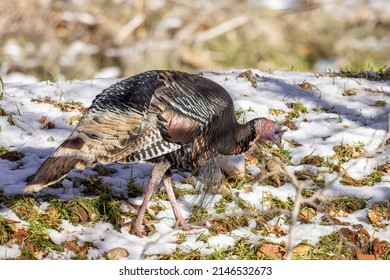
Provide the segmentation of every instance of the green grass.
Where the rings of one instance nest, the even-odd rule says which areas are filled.
[[[94,198],[77,198],[65,201],[53,198],[49,196],[44,196],[39,199],[35,199],[32,197],[22,197],[18,196],[6,201],[16,215],[22,220],[27,222],[28,226],[15,226],[20,224],[8,221],[0,215],[0,243],[5,244],[11,241],[21,245],[21,258],[32,259],[40,259],[52,251],[62,252],[64,248],[60,245],[56,244],[49,238],[48,229],[62,230],[60,227],[64,219],[75,225],[91,225],[99,221],[106,221],[111,223],[117,229],[121,228],[120,221],[121,215],[133,215],[130,213],[122,213],[120,201],[106,195],[102,195]],[[44,203],[48,203],[43,209],[39,209]]]
[[[0,146],[0,153],[4,153],[10,151],[8,149],[3,146]]]
[[[263,197],[262,202],[264,204],[269,208],[273,209],[292,210],[294,203],[289,197],[288,200],[283,200],[276,196],[270,195],[266,195],[268,196]]]
[[[368,69],[363,68],[355,69],[349,67],[343,68],[342,68],[337,72],[331,73],[327,73],[332,76],[337,76],[345,78],[360,78],[368,80],[376,80],[374,81],[382,80],[386,81],[390,80],[390,67],[385,66],[376,70],[374,66],[369,66]]]
[[[325,260],[342,259],[354,259],[354,256],[350,246],[345,246],[342,241],[339,234],[336,232],[331,233],[331,234],[321,237],[319,242],[311,248],[309,252],[305,254],[301,255],[294,255],[294,259],[306,259],[317,260],[321,259]]]
[[[197,250],[184,251],[178,248],[169,255],[157,255],[157,259],[166,260],[230,260],[236,259],[243,260],[254,260],[271,259],[275,259],[259,252],[260,246],[264,244],[271,244],[261,239],[257,244],[250,243],[246,238],[237,238],[234,245],[227,248],[217,247],[213,253],[207,255],[203,255],[200,250],[196,249]],[[283,249],[283,245],[275,245]]]
[[[208,211],[205,207],[195,205],[195,206],[192,207],[192,210],[190,215],[188,218],[188,222],[191,223],[202,223],[210,217],[210,215]]]
[[[342,211],[341,213],[345,214],[349,214],[354,212],[358,210],[364,209],[367,205],[368,203],[367,199],[365,199],[357,197],[339,197],[328,201],[322,201],[320,205],[320,210],[322,210],[326,212],[327,213],[331,213],[330,215],[336,214],[336,215]]]
[[[109,195],[101,195],[89,198],[77,198],[65,201],[46,196],[38,198],[17,196],[7,200],[13,212],[21,219],[27,222],[27,226],[15,226],[0,216],[0,244],[6,244],[10,242],[20,244],[21,252],[20,258],[31,259],[40,259],[53,252],[61,252],[70,245],[62,244],[56,244],[49,238],[48,229],[61,230],[60,225],[64,219],[75,225],[92,225],[99,221],[106,221],[114,225],[117,230],[121,227],[120,220],[124,217],[134,217],[136,213],[130,212],[124,213],[121,209],[121,201]],[[200,233],[196,240],[205,242],[205,247],[209,246],[207,242],[208,238],[221,234],[228,234],[233,231],[248,226],[250,220],[256,220],[256,226],[250,230],[259,236],[283,236],[287,234],[280,226],[289,222],[289,216],[280,215],[281,211],[291,211],[293,204],[292,200],[282,200],[274,196],[268,196],[263,202],[273,209],[267,213],[262,213],[254,211],[244,215],[229,215],[218,218],[213,218],[205,207],[194,208],[188,222],[195,223],[203,223],[207,220],[210,226],[207,234]],[[286,251],[285,243],[276,244],[262,239],[254,242],[243,238],[237,238],[233,246],[227,248],[217,247],[211,254],[203,255],[202,248],[188,251],[183,249],[179,246],[170,254],[150,256],[159,259],[194,259],[216,260],[221,259],[251,259],[255,260],[284,258]],[[356,252],[350,241],[350,235],[356,235],[362,242],[370,239],[365,237],[361,229],[355,232],[344,231],[342,236],[337,232],[321,237],[318,244],[300,243],[306,247],[303,251],[293,254],[293,259],[356,259]],[[356,197],[341,197],[328,201],[320,201],[320,207],[316,210],[302,204],[300,218],[301,222],[310,223],[310,217],[315,216],[317,212],[334,213],[351,213],[368,207],[368,200]],[[253,210],[241,205],[239,201],[228,196],[221,199],[218,203],[214,205],[214,209],[221,214],[225,213],[228,205],[233,204],[246,210]],[[367,254],[381,253],[380,257],[384,259],[389,258],[390,250],[384,243],[377,247],[373,245],[369,248],[366,242],[362,245]],[[384,204],[370,207],[371,211],[376,211],[384,219],[388,219],[387,211],[388,205]],[[85,249],[78,248],[75,252],[75,259],[85,259],[87,249],[95,245],[89,243]],[[191,233],[184,232],[177,235],[176,244],[181,245]],[[273,226],[269,226],[266,222],[277,217],[279,221]],[[150,219],[150,215],[146,214],[146,220]],[[44,202],[48,202],[46,206],[42,207]],[[379,251],[373,248],[384,248]],[[381,224],[377,224],[378,230]],[[311,215],[306,215],[309,211]]]
[[[214,209],[217,214],[221,214],[226,212],[228,208],[228,204],[232,202],[233,201],[230,196],[230,199],[226,197],[222,197],[219,201],[215,203],[213,207]]]
[[[2,244],[6,243],[11,240],[12,236],[12,233],[15,231],[12,229],[12,225],[6,221],[6,219],[1,216],[0,217],[0,244]]]
[[[143,192],[143,188],[144,186],[140,184],[135,182],[135,178],[131,176],[131,177],[128,182],[127,185],[128,192],[127,193],[128,197],[134,198],[135,197],[141,196]]]
[[[4,84],[1,74],[0,77],[0,101],[2,101],[4,97],[4,92],[5,94],[4,89]]]
[[[374,102],[373,106],[381,107],[385,107],[387,104],[386,100],[378,100]]]

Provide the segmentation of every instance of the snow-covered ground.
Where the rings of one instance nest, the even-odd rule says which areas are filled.
[[[364,79],[335,77],[310,73],[286,71],[265,72],[253,70],[256,85],[245,78],[236,77],[245,70],[236,70],[224,72],[203,72],[204,76],[218,82],[232,95],[236,108],[243,110],[246,121],[259,116],[272,118],[283,124],[287,113],[293,110],[289,103],[302,104],[307,110],[291,120],[297,129],[288,129],[284,136],[284,149],[290,152],[291,162],[288,168],[292,171],[307,169],[317,171],[322,168],[301,163],[306,156],[318,156],[331,159],[336,153],[334,147],[342,144],[363,145],[364,150],[341,165],[349,175],[358,180],[374,172],[378,166],[389,163],[390,150],[388,145],[378,150],[381,144],[389,137],[388,132],[390,85],[389,81],[373,81]],[[46,99],[61,103],[66,102],[81,104],[85,108],[89,106],[96,95],[119,79],[101,78],[84,81],[60,81],[56,83],[46,82],[25,81],[24,76],[4,78],[3,96],[0,100],[0,107],[7,114],[0,117],[0,145],[10,151],[17,150],[25,155],[22,159],[15,161],[0,159],[0,191],[6,196],[20,195],[28,176],[34,173],[47,156],[68,136],[75,126],[69,122],[74,116],[81,113],[77,110],[65,112],[49,102],[38,102]],[[141,238],[130,234],[126,229],[116,230],[111,224],[102,221],[94,224],[74,225],[64,219],[59,230],[49,229],[49,236],[53,242],[59,244],[65,241],[77,240],[80,246],[86,242],[91,242],[95,245],[88,251],[87,258],[103,258],[108,251],[116,247],[125,248],[129,254],[128,259],[140,259],[142,255],[167,254],[178,248],[184,251],[195,249],[207,254],[219,248],[233,246],[236,239],[245,235],[251,243],[263,238],[276,242],[288,241],[288,236],[260,236],[253,233],[257,222],[250,223],[247,227],[211,237],[205,241],[198,237],[208,232],[207,228],[190,232],[180,244],[176,242],[178,230],[172,230],[173,214],[168,201],[159,201],[168,208],[158,213],[155,234]],[[370,186],[354,186],[341,184],[338,172],[324,173],[326,189],[322,195],[329,197],[358,197],[368,199],[367,208],[342,216],[339,220],[362,224],[370,234],[382,240],[390,242],[390,231],[385,229],[390,220],[382,220],[383,230],[373,226],[367,215],[368,207],[374,203],[389,202],[390,194],[389,174],[384,174],[379,181]],[[270,185],[249,183],[250,189],[235,190],[241,198],[249,202],[257,211],[265,211],[267,206],[262,199],[265,194],[276,196],[283,200],[296,197],[296,188],[288,182],[277,188]],[[136,164],[127,169],[115,164],[109,166],[118,170],[114,175],[101,177],[118,193],[123,192],[130,178],[130,170],[138,182],[144,182],[148,179],[150,164]],[[337,226],[320,224],[321,220],[318,216],[309,223],[297,223],[295,230],[294,245],[306,240],[313,245],[319,238],[336,230]],[[46,193],[65,200],[81,195],[80,190],[72,187],[71,179],[97,173],[88,168],[82,174],[74,171],[63,181],[62,188],[46,188],[40,193]],[[19,245],[2,244],[0,248],[0,258],[14,258],[20,254]],[[184,215],[190,215],[189,205],[194,199],[190,194],[178,199]],[[6,205],[0,205],[0,215],[12,220],[21,220]],[[63,254],[57,253],[50,254],[45,258],[71,258],[74,253],[66,249]],[[290,226],[277,217],[267,222],[271,226],[279,223],[282,229],[289,231]],[[212,206],[222,197],[216,193],[208,210],[214,218],[218,216]],[[242,210],[232,205],[224,215],[239,215]],[[142,197],[128,200],[132,205],[140,205]],[[175,186],[180,187],[182,177],[176,174]],[[300,145],[291,145],[294,140]],[[283,112],[277,115],[271,112]],[[48,125],[50,121],[54,126]]]

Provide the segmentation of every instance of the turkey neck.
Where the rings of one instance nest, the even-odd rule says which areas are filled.
[[[234,127],[230,129],[232,132],[230,137],[224,138],[224,141],[230,142],[222,144],[222,151],[219,153],[226,155],[231,155],[243,153],[249,149],[250,143],[256,138],[255,129],[253,122],[251,121],[244,124],[239,124],[236,120]]]

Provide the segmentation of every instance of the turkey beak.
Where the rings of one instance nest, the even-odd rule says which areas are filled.
[[[284,133],[286,130],[287,129],[283,129],[275,138],[273,142],[277,145],[279,149],[282,149],[282,137]]]
[[[273,141],[277,146],[279,149],[283,149],[282,148],[281,138],[278,138]]]

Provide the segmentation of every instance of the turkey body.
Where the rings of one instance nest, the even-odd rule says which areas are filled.
[[[74,166],[93,166],[97,163],[127,163],[141,161],[149,161],[155,163],[138,216],[132,227],[132,232],[141,236],[141,226],[146,207],[154,188],[159,182],[163,181],[176,218],[176,224],[190,229],[181,215],[171,185],[170,168],[193,171],[202,166],[219,154],[228,155],[241,153],[247,150],[254,139],[260,137],[273,141],[269,134],[261,132],[267,128],[279,128],[274,122],[261,118],[245,124],[239,124],[235,119],[233,102],[228,92],[220,85],[199,75],[175,71],[156,70],[142,73],[121,81],[106,89],[96,97],[78,125],[71,134],[41,166],[24,188],[24,192],[35,192],[60,180],[69,173]],[[281,133],[277,137],[280,142]]]

